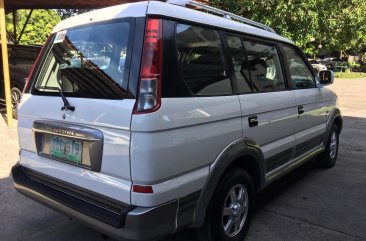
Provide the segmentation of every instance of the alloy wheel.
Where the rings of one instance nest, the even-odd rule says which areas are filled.
[[[248,199],[249,201],[248,193],[245,187],[241,184],[237,184],[230,190],[226,197],[223,209],[222,218],[222,223],[225,234],[229,237],[234,237],[240,232],[244,225],[248,212]]]

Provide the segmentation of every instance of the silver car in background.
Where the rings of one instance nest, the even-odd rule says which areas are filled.
[[[320,63],[317,61],[313,59],[309,59],[309,62],[316,72],[316,73],[320,73],[320,71],[327,70],[327,68],[324,64]]]

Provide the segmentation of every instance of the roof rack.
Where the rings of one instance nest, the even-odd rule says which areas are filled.
[[[166,3],[185,7],[190,6],[197,8],[195,9],[203,10],[220,15],[224,18],[237,21],[240,22],[259,28],[276,34],[275,30],[263,24],[254,21],[226,11],[206,5],[205,4],[190,0],[167,0]]]

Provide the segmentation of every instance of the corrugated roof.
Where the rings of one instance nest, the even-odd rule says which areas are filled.
[[[146,1],[147,0],[5,0],[5,9],[9,10],[20,9],[94,9],[111,6],[126,3]],[[203,3],[209,3],[209,0],[195,0]],[[166,1],[164,0],[156,0],[159,1]]]
[[[5,0],[5,9],[9,10],[16,9],[95,9],[110,6],[126,3],[136,2],[143,1],[147,0],[56,0],[58,1],[52,0]]]

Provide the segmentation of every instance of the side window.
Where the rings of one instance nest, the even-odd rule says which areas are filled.
[[[270,91],[278,91],[286,89],[285,81],[281,70],[281,66],[278,55],[277,49],[275,44],[266,43],[262,43],[255,40],[244,40],[243,42],[248,62],[247,67],[249,69],[253,91],[263,92]]]
[[[226,38],[228,45],[229,50],[233,64],[235,74],[237,82],[238,88],[239,93],[247,93],[251,92],[256,91],[250,77],[249,66],[245,54],[241,39],[240,37],[236,36],[227,35]]]
[[[232,87],[230,78],[227,74],[223,46],[218,31],[182,24],[177,24],[176,31],[178,67],[181,80],[184,81],[187,86],[194,95],[208,96],[215,95],[225,95],[232,94]]]
[[[291,77],[295,90],[296,89],[312,88],[317,86],[316,85],[315,80],[313,75],[299,53],[290,47],[284,46],[284,51]]]

